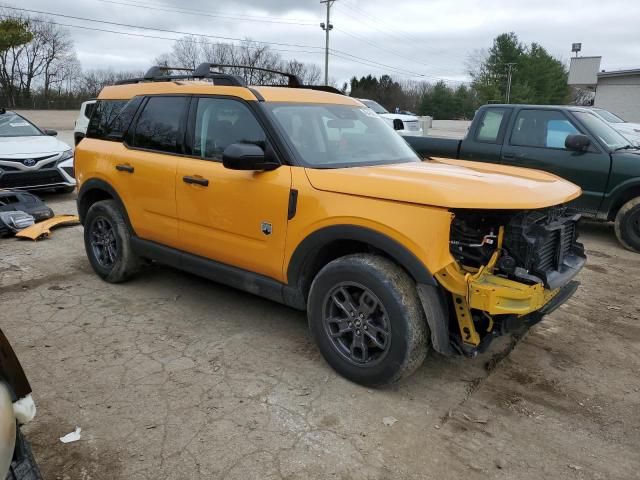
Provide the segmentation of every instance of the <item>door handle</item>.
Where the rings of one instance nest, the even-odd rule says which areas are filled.
[[[115,166],[116,170],[119,171],[129,173],[134,173],[134,167],[130,165],[126,164],[119,164]]]
[[[194,184],[206,187],[209,185],[209,180],[201,177],[189,176],[183,176],[183,181],[188,184]]]
[[[515,159],[515,154],[503,154],[502,157],[505,160],[511,160]]]

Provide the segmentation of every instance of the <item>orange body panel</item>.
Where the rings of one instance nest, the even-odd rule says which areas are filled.
[[[434,274],[455,261],[449,251],[449,231],[452,217],[451,208],[534,209],[564,203],[580,195],[580,188],[551,174],[514,167],[440,159],[419,163],[334,169],[309,169],[286,165],[269,172],[236,171],[227,169],[218,162],[130,149],[121,143],[87,139],[82,141],[76,151],[76,170],[79,187],[89,178],[102,179],[114,188],[123,200],[136,236],[286,282],[289,263],[295,250],[305,238],[321,228],[336,225],[356,225],[383,233],[408,249]],[[255,93],[244,87],[215,86],[207,82],[178,81],[135,84],[107,87],[100,93],[99,99],[127,99],[139,95],[169,94],[234,96],[247,101],[257,101]],[[359,106],[358,100],[344,96],[311,90],[273,87],[255,87],[267,102],[332,103]],[[291,188],[298,190],[297,214],[291,221],[287,220],[289,193]],[[183,183],[183,176],[198,176],[210,180],[208,188]],[[117,164],[127,164],[135,169],[135,174],[117,171]],[[267,235],[260,229],[263,224],[270,225],[271,233]]]

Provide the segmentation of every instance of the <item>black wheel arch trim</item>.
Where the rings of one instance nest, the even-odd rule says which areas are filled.
[[[84,182],[79,190],[77,198],[77,208],[81,224],[84,225],[84,221],[89,207],[84,205],[87,196],[90,192],[101,191],[109,195],[118,205],[122,212],[127,225],[131,233],[136,234],[130,222],[126,208],[120,196],[114,188],[109,183],[104,180],[96,178],[92,178]]]
[[[438,285],[432,274],[424,264],[410,251],[404,246],[387,235],[365,227],[354,225],[334,225],[319,229],[309,235],[298,245],[291,258],[287,271],[287,277],[289,286],[302,291],[306,273],[305,268],[310,265],[319,253],[322,247],[332,242],[339,241],[356,241],[370,246],[384,253],[406,270],[414,279],[418,283],[434,286]]]

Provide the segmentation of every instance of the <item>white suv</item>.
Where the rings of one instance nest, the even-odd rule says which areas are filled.
[[[419,117],[412,115],[390,113],[382,106],[373,100],[365,99],[357,99],[380,116],[396,130],[401,136],[423,136],[423,131]]]
[[[97,100],[93,100],[89,100],[82,103],[80,109],[78,117],[75,122],[74,129],[74,141],[76,145],[85,137],[87,128]]]

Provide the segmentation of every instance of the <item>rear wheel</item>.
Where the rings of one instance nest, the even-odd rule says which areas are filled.
[[[104,200],[95,203],[88,210],[84,224],[84,239],[87,256],[95,272],[103,279],[111,283],[118,283],[126,280],[139,270],[140,261],[133,251],[131,245],[131,235],[123,214],[115,201],[111,200]]]
[[[617,238],[624,247],[632,251],[640,252],[640,196],[625,203],[617,213],[615,221],[615,230]]]
[[[331,262],[320,271],[312,283],[308,305],[308,315],[311,332],[323,356],[336,371],[350,380],[368,386],[376,386],[394,382],[414,371],[423,361],[427,352],[429,332],[414,282],[399,266],[386,258],[365,254],[357,254],[343,257]]]

